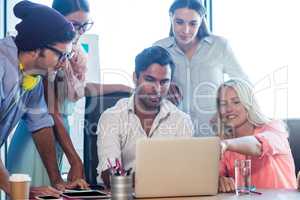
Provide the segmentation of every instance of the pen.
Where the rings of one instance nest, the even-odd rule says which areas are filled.
[[[120,175],[123,176],[125,175],[125,171],[120,161],[118,161],[120,160],[116,158],[116,160],[117,172],[119,170]]]
[[[262,195],[262,193],[257,191],[254,191],[250,190],[250,192],[255,194]]]
[[[115,174],[117,170],[116,171],[116,167],[113,167],[113,166],[109,158],[108,159],[107,158],[110,169],[110,172],[113,174]]]
[[[132,168],[128,168],[130,169],[126,170],[126,176],[129,176],[132,170]]]
[[[111,163],[109,158],[107,158],[109,166],[112,168],[113,168],[112,163]]]
[[[260,195],[263,193],[256,191],[256,187],[254,186],[250,186],[250,193],[252,193]]]

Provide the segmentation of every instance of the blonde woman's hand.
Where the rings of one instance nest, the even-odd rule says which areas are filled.
[[[218,191],[222,193],[227,193],[236,191],[235,190],[235,188],[234,179],[231,177],[220,176],[219,179],[219,186]]]
[[[222,158],[224,154],[227,150],[228,148],[228,144],[226,140],[221,140],[220,144],[221,156],[220,157]]]

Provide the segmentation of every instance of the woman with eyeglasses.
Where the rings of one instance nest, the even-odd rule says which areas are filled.
[[[221,37],[211,34],[207,26],[205,17],[206,13],[205,9],[200,0],[174,0],[169,9],[169,13],[171,26],[170,28],[169,37],[159,40],[154,44],[167,49],[172,56],[176,66],[174,74],[174,84],[171,85],[169,93],[170,99],[175,104],[180,106],[186,113],[190,114],[195,127],[195,132],[196,136],[212,134],[209,122],[212,116],[216,111],[216,106],[214,101],[217,88],[224,81],[224,74],[234,77],[238,77],[242,79],[248,79],[234,55],[227,40]]]
[[[87,0],[54,0],[52,6],[55,9],[67,18],[73,25],[77,34],[73,42],[72,50],[65,54],[52,48],[51,50],[55,52],[59,55],[59,62],[67,59],[67,62],[61,62],[66,64],[63,69],[57,72],[56,76],[49,76],[48,80],[44,80],[45,97],[48,103],[49,112],[52,114],[55,124],[54,130],[57,142],[56,148],[58,164],[61,170],[63,153],[66,155],[71,167],[68,174],[68,180],[71,181],[80,179],[84,179],[84,171],[81,159],[75,149],[69,136],[70,130],[68,116],[72,114],[74,110],[74,106],[77,100],[87,95],[99,95],[119,91],[130,92],[131,88],[120,84],[103,85],[92,83],[85,83],[85,74],[87,66],[87,59],[83,50],[78,41],[81,36],[93,26],[93,22],[89,18],[89,14],[90,8]],[[11,158],[18,154],[23,154],[22,160],[17,160],[9,159],[8,164],[8,168],[11,173],[27,173],[32,177],[31,186],[50,185],[49,179],[46,171],[36,149],[32,139],[25,124],[21,122],[17,128],[9,148],[8,157]]]

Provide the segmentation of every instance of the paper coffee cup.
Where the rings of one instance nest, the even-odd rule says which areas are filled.
[[[29,199],[30,184],[31,180],[30,176],[26,174],[13,174],[9,177],[10,187],[10,199],[12,200]]]

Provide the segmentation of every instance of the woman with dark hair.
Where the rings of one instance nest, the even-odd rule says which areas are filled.
[[[74,111],[75,102],[87,95],[100,95],[117,91],[129,92],[130,88],[126,86],[117,84],[113,85],[104,85],[93,83],[85,83],[85,74],[87,66],[87,59],[84,51],[78,43],[79,38],[92,27],[93,23],[89,18],[89,4],[87,0],[54,0],[52,6],[69,20],[73,25],[76,32],[76,36],[73,42],[72,49],[73,56],[66,63],[63,70],[61,70],[44,80],[45,95],[48,105],[49,111],[53,118],[55,123],[54,127],[57,143],[56,147],[58,164],[61,170],[63,153],[66,155],[71,167],[68,174],[68,180],[71,181],[84,178],[84,174],[82,162],[72,143],[71,139],[69,135],[70,129],[68,118]],[[8,167],[11,173],[26,173],[32,176],[32,186],[50,185],[48,175],[39,156],[25,123],[20,122],[16,130],[9,149],[8,156],[12,158],[16,155],[24,155],[21,160],[9,159],[8,163]]]
[[[248,80],[248,79],[234,55],[227,41],[221,37],[213,35],[209,32],[205,19],[205,9],[199,0],[175,0],[172,4],[169,10],[169,14],[171,23],[171,27],[169,37],[158,41],[154,44],[163,47],[169,51],[174,61],[176,66],[174,74],[174,83],[169,90],[171,101],[176,104],[181,103],[180,107],[191,116],[194,123],[196,136],[212,134],[209,122],[216,110],[215,100],[217,87],[224,81],[224,74],[228,74],[231,77],[238,77],[242,79]]]
[[[52,7],[63,15],[70,21],[74,24],[73,25],[77,32],[77,38],[72,42],[76,44],[81,35],[92,28],[93,24],[93,22],[89,20],[89,15],[90,9],[89,4],[87,0],[54,0],[52,4]]]

